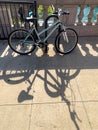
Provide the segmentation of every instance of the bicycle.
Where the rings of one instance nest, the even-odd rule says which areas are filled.
[[[56,37],[55,38],[55,47],[56,51],[62,54],[66,54],[72,52],[75,48],[77,44],[78,40],[78,36],[76,31],[73,29],[65,26],[60,19],[60,16],[65,15],[69,15],[69,13],[68,11],[60,12],[60,11],[55,13],[52,15],[47,17],[55,17],[57,18],[55,22],[51,25],[39,32],[36,28],[35,24],[33,24],[31,28],[28,30],[20,28],[15,30],[11,32],[8,39],[8,43],[11,49],[15,52],[19,54],[24,55],[28,54],[34,51],[36,47],[44,48],[45,47],[48,45],[47,40],[53,34],[56,29],[60,28]],[[29,22],[33,22],[33,23],[38,19],[34,17],[32,18],[28,19],[20,18],[24,20],[22,21]],[[50,30],[51,28],[52,30],[45,36],[47,37],[41,38],[41,35]]]

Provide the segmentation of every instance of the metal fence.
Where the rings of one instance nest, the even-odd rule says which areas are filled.
[[[28,16],[28,12],[31,6],[32,6],[33,15],[36,17],[37,14],[36,9],[36,1],[34,0],[35,1],[31,0],[33,1],[29,0],[31,1],[27,0],[29,1],[22,0],[24,1],[19,0],[21,1],[17,2],[14,0],[6,1],[2,0],[4,1],[0,1],[0,39],[4,39],[8,38],[8,36],[12,30],[13,30],[20,27],[24,27],[28,29],[29,29],[29,24],[25,23],[23,23],[21,22],[19,17],[18,15],[18,11],[21,5],[23,7],[24,11],[24,16],[26,17]]]

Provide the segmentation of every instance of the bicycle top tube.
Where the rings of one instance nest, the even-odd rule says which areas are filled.
[[[30,34],[31,36],[31,34],[34,30],[36,37],[37,35],[38,41],[37,39],[37,44],[39,44],[41,42],[41,35],[46,32],[50,30],[51,28],[51,30],[48,34],[42,41],[45,42],[46,42],[48,38],[52,35],[52,32],[53,34],[55,30],[61,25],[62,25],[62,23],[60,19],[59,19],[55,22],[50,26],[49,26],[41,31],[39,33],[38,31],[35,26],[36,25],[31,26],[34,27],[30,29],[29,32],[28,36],[24,39],[26,40],[27,39]]]
[[[59,27],[57,26],[60,26],[62,24],[60,20],[57,20],[57,21],[50,26],[49,26],[38,33],[39,37],[41,35],[47,31],[51,30],[49,29],[54,29],[55,28],[55,29]],[[55,31],[56,30],[54,30],[54,31]]]
[[[50,37],[59,26],[63,24],[59,21],[55,23],[52,27],[52,29],[45,38],[44,41],[45,43],[49,37]],[[46,31],[48,31],[50,28],[49,26],[49,29],[47,27]]]

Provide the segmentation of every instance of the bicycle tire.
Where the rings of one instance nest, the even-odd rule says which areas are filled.
[[[63,30],[59,32],[55,39],[55,47],[57,51],[58,52],[62,54],[67,54],[73,51],[77,45],[78,41],[78,37],[77,33],[74,29],[70,28],[66,28],[65,32],[64,30]]]
[[[36,46],[32,43],[35,42],[33,35],[30,34],[29,36],[23,44],[23,41],[27,35],[28,35],[29,31],[25,29],[17,29],[13,31],[12,31],[9,36],[8,39],[8,43],[11,49],[15,52],[21,55],[26,55],[32,52],[32,50],[33,52]]]

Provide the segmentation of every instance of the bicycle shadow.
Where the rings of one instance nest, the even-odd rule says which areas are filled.
[[[80,130],[79,126],[77,122],[78,119],[79,122],[83,122],[79,119],[77,112],[75,110],[75,97],[74,93],[72,89],[68,87],[71,79],[75,78],[80,72],[80,69],[76,69],[74,73],[71,76],[70,73],[70,69],[55,69],[56,75],[56,76],[61,79],[59,80],[62,82],[59,82],[56,78],[49,70],[45,69],[44,72],[44,77],[39,74],[39,70],[37,70],[31,82],[29,79],[27,80],[29,84],[28,89],[27,87],[27,91],[22,90],[19,95],[18,98],[18,102],[20,102],[20,103],[25,101],[26,100],[31,100],[35,97],[29,94],[29,93],[31,90],[36,78],[37,78],[41,79],[44,83],[44,87],[46,92],[50,97],[54,98],[61,97],[61,100],[65,102],[67,105],[70,115],[70,117],[72,121],[77,129],[78,130]],[[69,88],[72,94],[70,95],[74,97],[73,102],[71,99],[71,101],[67,98],[65,93],[67,88]],[[52,81],[52,82],[49,80],[51,77]]]
[[[41,81],[42,79],[44,83],[44,87],[46,92],[50,97],[54,98],[61,97],[61,100],[66,103],[70,114],[70,117],[72,121],[75,125],[75,126],[77,129],[78,130],[80,129],[78,124],[77,121],[78,120],[79,122],[83,122],[79,119],[78,115],[75,110],[75,96],[73,91],[72,89],[68,87],[71,79],[75,78],[79,73],[80,71],[79,69],[75,70],[74,74],[70,75],[70,69],[66,69],[64,70],[60,69],[56,69],[55,71],[57,75],[56,75],[59,79],[60,77],[61,82],[59,82],[53,74],[48,70],[44,70],[44,77],[42,76],[38,73],[40,71],[35,72],[37,73],[35,74],[33,79],[31,83],[30,80],[28,80],[29,84],[30,84],[28,88],[27,87],[27,91],[22,90],[19,95],[18,100],[20,103],[28,99],[28,98],[31,99],[35,98],[30,95],[29,94],[29,93],[32,88],[34,82],[36,78],[36,77],[41,79]],[[74,98],[74,99],[70,101],[66,96],[66,94],[65,93],[67,88],[69,88],[71,92],[71,96],[73,96]],[[49,79],[51,78],[53,80],[52,83]]]
[[[34,100],[34,96],[30,94],[30,92],[32,88],[36,78],[37,78],[41,79],[44,83],[44,87],[47,94],[48,95],[53,98],[61,97],[61,101],[62,100],[67,104],[70,115],[70,117],[72,121],[75,125],[76,129],[78,130],[80,129],[78,124],[77,121],[77,120],[81,122],[75,109],[75,102],[74,103],[74,105],[72,105],[73,102],[74,100],[75,101],[75,96],[73,91],[72,88],[68,87],[70,86],[70,82],[71,80],[76,78],[82,69],[94,69],[98,68],[98,62],[95,61],[98,59],[98,57],[91,55],[89,51],[86,51],[88,48],[86,49],[84,45],[82,43],[82,47],[86,52],[86,54],[87,55],[83,56],[78,48],[73,52],[71,54],[63,56],[61,56],[57,54],[51,56],[47,55],[42,55],[44,56],[39,57],[35,54],[36,52],[29,56],[15,56],[11,53],[0,59],[2,65],[0,65],[1,72],[0,79],[2,79],[7,83],[12,85],[17,84],[19,84],[26,81],[30,85],[27,85],[27,90],[22,90],[19,94],[18,98],[17,99],[19,103],[21,103],[27,100]],[[66,89],[69,88],[72,93],[73,96],[71,97],[74,97],[73,101],[68,100],[70,99],[66,97]],[[39,72],[41,70],[43,70],[44,74],[44,78]],[[52,73],[50,70],[54,70],[55,71],[55,75],[53,74]],[[74,70],[76,70],[72,73],[70,72]],[[32,80],[30,77],[33,75]],[[49,80],[49,78],[51,79],[53,80]]]
[[[57,73],[58,78],[60,78],[61,82],[56,81],[52,74],[48,71],[45,72],[45,83],[44,83],[45,85],[45,89],[48,95],[54,98],[55,96],[55,98],[59,96],[60,96],[62,101],[63,101],[67,104],[70,115],[71,120],[72,120],[75,125],[77,129],[78,130],[80,129],[78,124],[77,121],[77,120],[81,122],[81,121],[78,116],[75,110],[75,103],[74,100],[75,101],[75,96],[73,90],[69,87],[70,81],[70,80],[74,78],[79,74],[80,70],[78,69],[73,73],[75,74],[70,75],[70,69],[66,70],[68,69],[62,70],[61,68],[60,70],[56,70],[56,75]],[[73,101],[71,101],[68,99],[65,92],[67,88],[69,88],[72,94],[73,95],[70,95],[74,97]],[[54,79],[54,80],[56,83],[55,85],[49,82],[47,77],[49,77],[49,76]],[[54,88],[55,92],[53,91],[52,91]],[[71,102],[74,102],[74,104],[73,106],[73,103]],[[51,89],[52,86],[52,90]]]
[[[25,81],[33,72],[34,74],[34,70],[30,60],[28,59],[28,55],[25,60],[22,56],[13,57],[11,56],[8,61],[7,57],[5,57],[5,63],[3,63],[2,61],[2,58],[1,61],[3,64],[2,63],[2,67],[1,67],[3,71],[2,72],[2,76],[1,74],[0,79],[2,79],[9,84],[18,84]],[[26,65],[25,63],[26,60]]]
[[[2,58],[1,59],[2,65],[0,65],[0,80],[2,80],[2,79],[8,84],[13,85],[11,86],[15,85],[18,86],[16,85],[23,83],[21,82],[25,82],[28,81],[29,77],[33,74],[34,74],[35,67],[33,63],[33,58],[35,57],[31,58],[33,57],[26,55],[27,56],[16,55],[14,52],[14,54],[12,53],[11,55],[9,54],[6,56]],[[21,92],[19,99],[18,97],[18,102],[23,102],[25,100],[31,100],[34,98],[32,97],[34,96],[30,95],[23,90],[22,94]],[[29,93],[29,88],[28,91]]]

